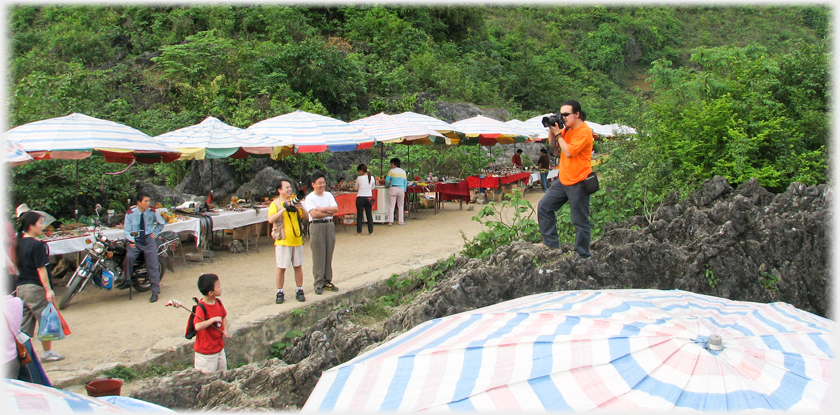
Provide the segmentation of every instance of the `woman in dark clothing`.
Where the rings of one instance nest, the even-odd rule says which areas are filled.
[[[16,239],[15,256],[17,263],[18,276],[16,282],[16,294],[24,303],[21,330],[30,337],[34,337],[36,321],[40,321],[42,311],[46,308],[48,304],[54,302],[55,296],[47,267],[49,259],[47,244],[36,238],[42,234],[44,227],[43,217],[38,213],[31,210],[20,215],[20,225]],[[47,362],[60,360],[65,357],[52,350],[50,341],[41,341],[44,353],[40,361]]]
[[[357,197],[356,198],[356,210],[357,208],[356,221],[357,235],[361,235],[362,231],[363,219],[367,219],[368,234],[373,234],[373,218],[372,214],[373,198],[373,191],[375,191],[375,186],[376,182],[369,172],[366,164],[360,164],[357,170],[359,174],[356,180]]]

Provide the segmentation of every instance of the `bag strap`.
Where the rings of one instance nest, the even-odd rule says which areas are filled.
[[[7,323],[7,327],[9,328],[10,332],[16,343],[22,345],[22,343],[18,340],[17,336],[11,326],[11,324],[10,322],[6,317],[4,313],[3,317],[4,319]]]

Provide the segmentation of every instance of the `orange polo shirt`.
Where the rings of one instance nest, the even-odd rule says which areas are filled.
[[[572,157],[566,157],[565,153],[560,151],[558,166],[559,171],[558,176],[561,183],[565,185],[572,185],[583,181],[589,174],[592,170],[591,165],[591,157],[593,146],[593,134],[591,128],[584,122],[576,128],[566,130],[565,128],[561,133],[561,137],[568,145]]]

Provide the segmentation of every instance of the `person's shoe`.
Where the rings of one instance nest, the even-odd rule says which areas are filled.
[[[277,292],[275,302],[276,304],[280,304],[284,303],[284,292]]]
[[[59,354],[53,350],[48,350],[50,351],[45,351],[41,360],[43,362],[47,362],[58,361],[63,359],[66,357],[63,355]]]
[[[150,298],[150,303],[153,303],[157,301],[158,299],[158,294],[153,292]]]
[[[317,295],[321,295],[323,292],[324,288],[322,287],[316,287],[315,290],[314,290]]]
[[[304,302],[305,300],[305,298],[304,293],[302,289],[298,289],[296,292],[295,297],[297,301]]]
[[[339,288],[331,283],[332,282],[328,282],[326,283],[325,283],[323,288],[328,291],[337,292],[339,291]]]
[[[407,223],[403,222],[401,223],[398,224],[400,225],[404,225]]]

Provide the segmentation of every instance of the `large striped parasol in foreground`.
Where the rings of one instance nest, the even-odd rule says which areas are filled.
[[[621,410],[668,411],[677,409],[716,412],[752,410],[829,410],[834,352],[829,344],[835,323],[784,303],[763,304],[730,300],[683,291],[639,290],[617,290],[553,292],[528,296],[468,312],[429,321],[347,362],[324,372],[302,411],[409,411],[432,410],[463,411],[560,411]]]

